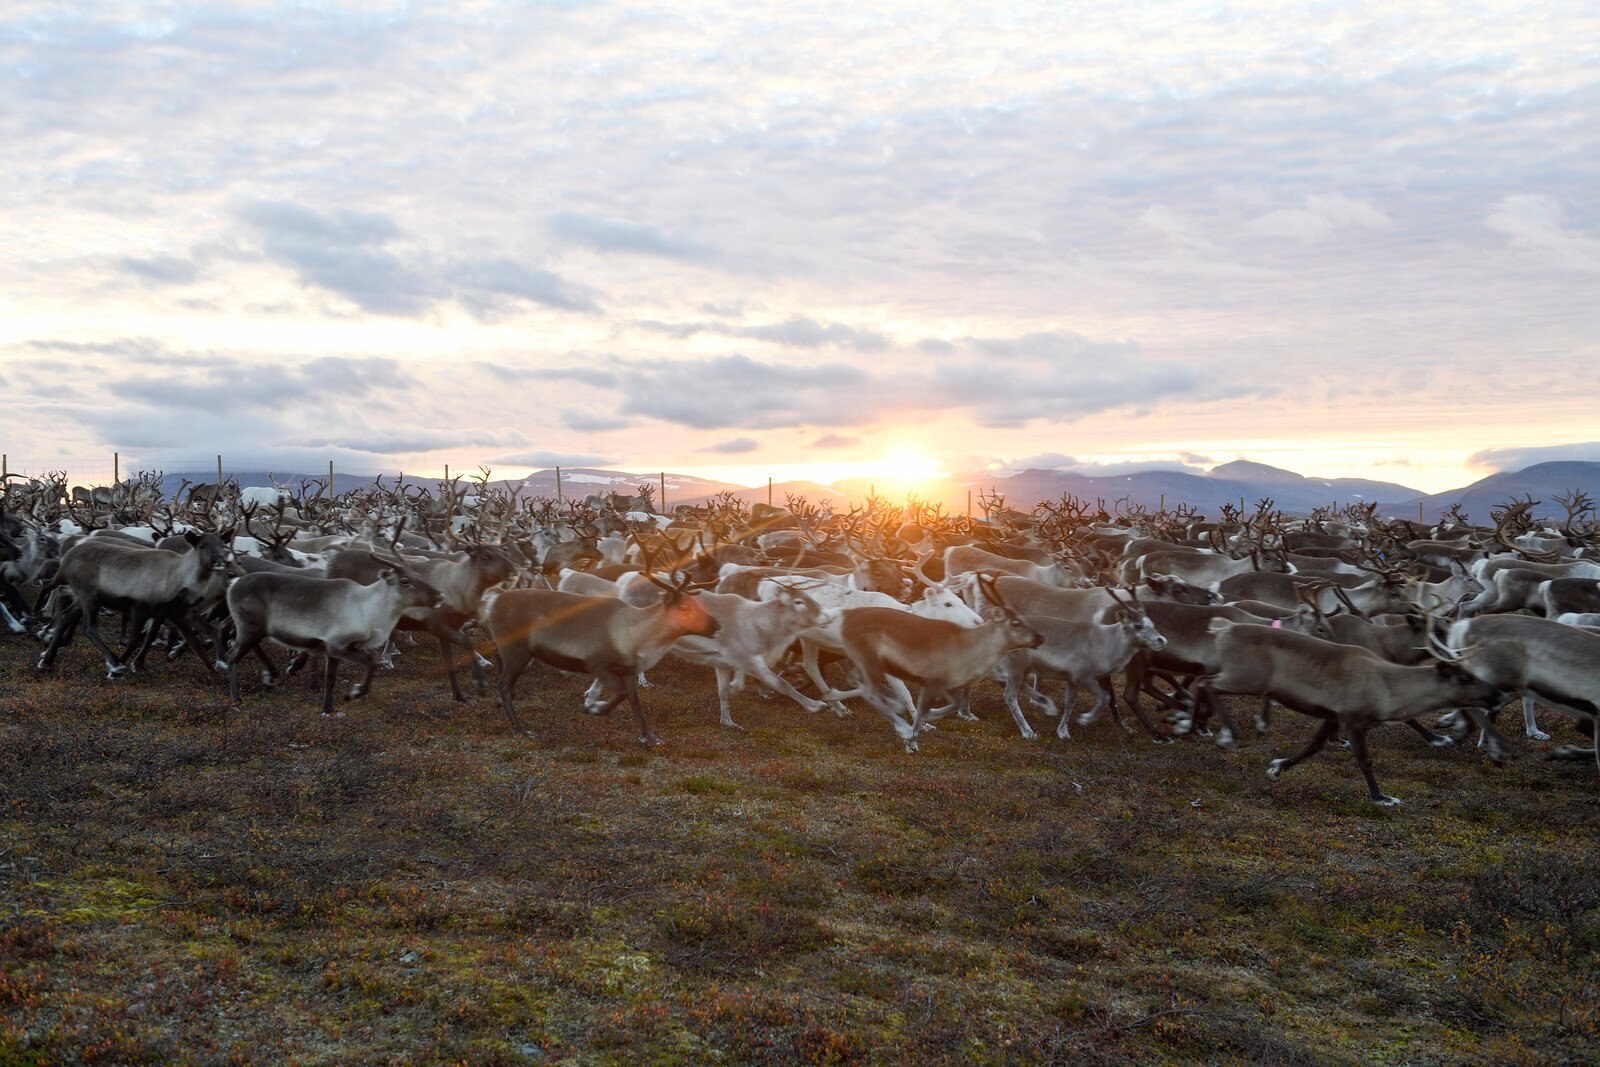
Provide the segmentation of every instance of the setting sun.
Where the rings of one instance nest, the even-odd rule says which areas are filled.
[[[940,462],[913,448],[899,448],[874,466],[872,474],[898,486],[912,485],[946,475]]]

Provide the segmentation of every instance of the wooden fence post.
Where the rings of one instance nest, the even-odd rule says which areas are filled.
[[[223,460],[221,454],[218,454],[216,458],[217,466],[217,483],[220,493],[220,488],[224,481],[223,474]]]
[[[561,469],[558,465],[555,469],[555,480],[558,504],[564,503],[563,497],[561,473]]]
[[[666,506],[666,498],[665,475],[662,470],[660,477],[659,513],[663,515],[667,515]]]
[[[331,458],[329,464],[329,473],[327,491],[327,498],[330,502],[335,498],[334,485],[334,477],[335,475],[334,462]]]
[[[773,502],[773,479],[769,475],[767,491],[767,502],[770,507]]]
[[[113,488],[120,483],[120,453],[114,451],[113,456]]]

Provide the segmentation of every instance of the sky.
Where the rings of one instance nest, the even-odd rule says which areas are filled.
[[[123,470],[222,453],[286,465],[422,472],[487,464],[502,473],[552,465],[674,470],[736,480],[1038,466],[1108,473],[1153,465],[1197,470],[1242,456],[1313,475],[1374,477],[1434,492],[1540,459],[1600,459],[1600,10],[1593,3],[971,4],[891,3],[41,3],[7,0],[0,26],[0,439],[12,471],[119,452]]]

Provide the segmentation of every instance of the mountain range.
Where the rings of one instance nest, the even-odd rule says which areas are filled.
[[[920,499],[942,506],[947,514],[965,514],[970,496],[973,514],[981,514],[980,496],[998,492],[1008,506],[1026,511],[1041,501],[1059,499],[1065,492],[1113,510],[1120,499],[1150,509],[1188,503],[1214,519],[1221,503],[1252,510],[1264,498],[1286,514],[1307,514],[1316,507],[1375,502],[1383,517],[1434,520],[1456,504],[1474,521],[1488,522],[1490,511],[1512,498],[1529,497],[1540,502],[1534,514],[1552,519],[1565,517],[1555,497],[1576,489],[1600,499],[1600,462],[1550,462],[1491,475],[1460,488],[1433,495],[1396,483],[1350,478],[1319,479],[1260,463],[1242,460],[1223,464],[1202,474],[1158,469],[1108,477],[1034,468],[1006,475],[984,472],[960,473],[925,483],[916,491]],[[889,485],[860,477],[825,486],[800,480],[771,485],[770,499],[781,506],[792,495],[839,510],[862,502],[881,484],[886,495],[899,496]],[[642,485],[653,485],[659,498],[662,476],[593,468],[561,470],[561,496],[570,498],[605,492],[631,493]],[[728,491],[747,503],[768,501],[768,486],[748,487],[666,471],[666,505],[699,504]],[[540,470],[521,480],[496,481],[523,496],[557,497],[556,471]],[[215,472],[180,472],[167,475],[162,484],[167,492],[175,492],[184,478],[197,483],[215,480]],[[336,474],[335,493],[372,486],[372,477]],[[230,473],[242,485],[268,485],[267,473],[263,471]]]

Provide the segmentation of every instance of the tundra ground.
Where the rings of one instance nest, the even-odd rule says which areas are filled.
[[[1227,753],[1197,738],[1161,747],[1102,722],[1063,741],[1021,742],[992,685],[980,687],[977,724],[945,720],[912,757],[868,709],[842,720],[746,693],[733,708],[747,732],[720,729],[711,674],[663,664],[644,698],[667,745],[643,752],[625,710],[600,719],[578,712],[584,681],[536,667],[521,682],[519,707],[539,736],[514,737],[491,699],[453,706],[430,647],[412,647],[343,718],[323,719],[301,680],[227,710],[224,686],[187,660],[112,683],[81,641],[47,678],[33,675],[34,645],[11,638],[0,644],[0,1064],[54,1063],[1043,1062],[1577,1062],[1600,1050],[1600,795],[1593,765],[1544,763],[1534,745],[1513,739],[1520,759],[1494,769],[1469,746],[1438,753],[1398,726],[1372,735],[1379,782],[1407,803],[1394,811],[1370,806],[1350,753],[1332,749],[1271,783],[1264,765],[1304,743],[1310,722],[1281,712],[1272,733]],[[1568,726],[1551,712],[1546,726],[1568,741]]]

